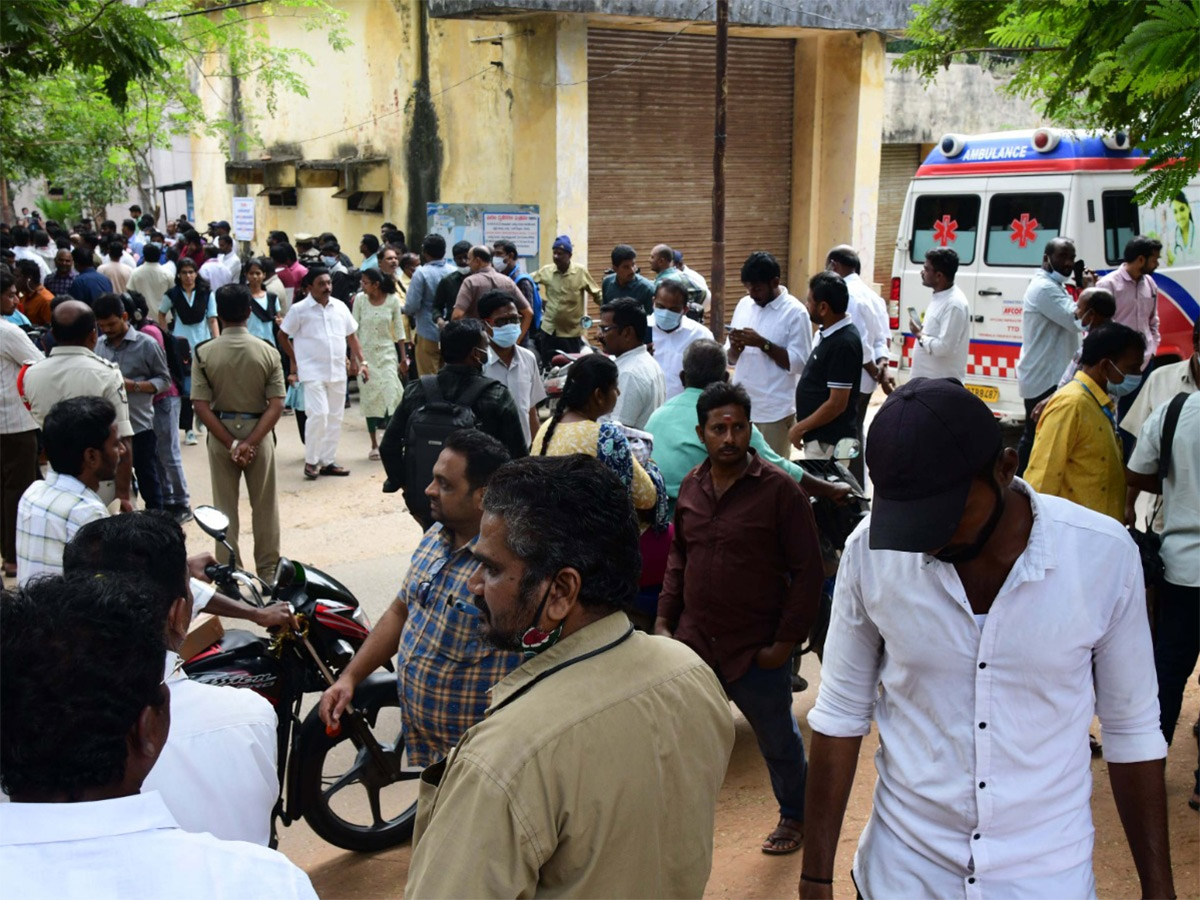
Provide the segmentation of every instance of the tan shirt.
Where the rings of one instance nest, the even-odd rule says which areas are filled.
[[[286,390],[279,353],[275,348],[252,334],[243,326],[227,327],[219,337],[199,344],[194,351],[190,399],[209,402],[215,412],[262,414],[271,398],[286,396]]]
[[[47,358],[30,367],[25,374],[22,394],[38,427],[42,427],[45,418],[54,404],[62,400],[82,396],[102,397],[112,403],[116,410],[118,434],[121,438],[132,436],[133,432],[129,417],[129,406],[122,373],[116,363],[104,360],[85,347],[60,345],[54,347]]]
[[[462,310],[467,318],[478,318],[478,301],[485,294],[493,290],[500,290],[510,295],[519,312],[531,308],[529,301],[510,278],[490,266],[466,277],[461,285],[456,299],[455,310]]]
[[[405,897],[701,897],[711,870],[715,805],[733,745],[734,727],[728,702],[712,670],[682,643],[634,632],[624,613],[615,613],[588,626],[517,668],[492,689],[490,709],[446,759],[422,774],[414,845]]]
[[[559,272],[554,263],[543,266],[531,275],[532,280],[541,285],[544,308],[541,329],[545,333],[559,337],[579,337],[582,333],[580,322],[586,309],[582,292],[587,291],[594,297],[600,297],[601,291],[587,270],[572,262],[565,272]]]

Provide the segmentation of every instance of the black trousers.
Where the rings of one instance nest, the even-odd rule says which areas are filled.
[[[133,454],[133,468],[137,479],[138,491],[147,509],[163,509],[161,485],[158,478],[157,451],[157,442],[155,432],[151,429],[133,435],[131,439]]]
[[[865,420],[873,393],[866,393],[860,392],[857,400],[856,423],[856,433],[860,446],[859,455],[849,461],[848,467],[851,473],[865,490],[866,485],[865,478]]]
[[[192,403],[189,396],[181,396],[179,424],[180,429],[184,431],[192,431],[194,427],[194,415]]]
[[[1164,580],[1158,583],[1155,600],[1155,626],[1154,657],[1159,689],[1160,719],[1164,736],[1170,744],[1179,717],[1184,689],[1200,655],[1200,587],[1174,585]]]
[[[18,504],[23,493],[33,482],[41,477],[38,465],[38,433],[35,429],[22,432],[0,434],[0,553],[5,561],[12,564],[16,564],[16,527]]]
[[[1019,460],[1017,475],[1022,476],[1026,469],[1034,441],[1036,429],[1036,424],[1032,418],[1032,410],[1043,400],[1049,397],[1056,391],[1054,387],[1035,397],[1024,399],[1025,415],[1024,428],[1017,447]]]

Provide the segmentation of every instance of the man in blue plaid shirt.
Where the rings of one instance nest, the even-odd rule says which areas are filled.
[[[452,433],[446,440],[426,492],[435,522],[418,545],[402,589],[349,665],[320,700],[320,716],[327,725],[336,725],[357,685],[399,651],[397,666],[405,745],[410,765],[428,767],[445,757],[466,730],[482,718],[488,706],[488,690],[522,662],[522,654],[497,650],[482,639],[482,617],[467,582],[478,565],[471,552],[478,538],[484,489],[492,473],[511,458],[502,443],[476,429]]]

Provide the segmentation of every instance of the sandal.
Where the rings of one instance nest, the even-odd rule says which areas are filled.
[[[319,474],[325,476],[348,476],[351,471],[335,464],[329,464],[319,469]]]
[[[766,839],[761,847],[763,854],[774,855],[785,855],[793,853],[801,848],[803,840],[803,824],[795,820],[782,817],[774,830]]]
[[[381,459],[380,451],[377,449],[372,449],[367,456],[369,460],[377,461]]]
[[[304,477],[308,480],[316,480],[321,472],[318,467],[314,465],[305,464],[304,469]]]

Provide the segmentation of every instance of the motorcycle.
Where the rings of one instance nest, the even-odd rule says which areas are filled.
[[[847,438],[837,442],[832,459],[803,459],[795,461],[811,476],[832,482],[843,482],[851,485],[851,492],[843,504],[824,497],[812,497],[812,503],[826,579],[823,586],[818,617],[810,632],[808,642],[793,653],[793,691],[802,691],[808,686],[799,675],[801,655],[812,652],[823,662],[823,651],[830,620],[833,594],[841,555],[848,537],[869,512],[870,502],[864,495],[862,487],[844,464],[858,456],[861,450],[859,441]]]
[[[235,629],[185,663],[183,670],[192,681],[254,690],[274,705],[278,719],[278,764],[280,795],[272,815],[271,846],[277,846],[277,821],[287,826],[302,817],[319,837],[343,849],[365,852],[382,850],[411,839],[415,823],[417,778],[422,770],[405,766],[395,675],[377,671],[359,685],[336,733],[326,730],[315,705],[301,718],[304,695],[321,693],[330,686],[371,632],[371,624],[352,592],[334,578],[314,567],[281,557],[271,585],[241,569],[226,539],[229,517],[212,506],[201,506],[192,511],[199,527],[229,550],[229,564],[206,566],[206,573],[221,592],[261,607],[275,601],[287,603],[300,626],[294,630],[278,629],[267,637]]]

